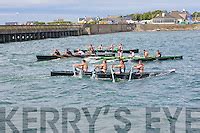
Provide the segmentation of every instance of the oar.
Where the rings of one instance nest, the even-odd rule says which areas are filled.
[[[73,64],[72,68],[73,66],[73,71],[74,75],[72,76],[76,76],[76,69]]]
[[[96,68],[95,68],[92,73],[92,74],[91,78],[94,79],[95,79],[96,75]]]
[[[112,81],[113,82],[115,82],[114,72],[112,68],[111,69]]]
[[[129,80],[130,82],[132,78],[133,68],[131,67],[129,78]]]
[[[79,78],[82,78],[83,76],[83,70],[80,70],[79,73]]]

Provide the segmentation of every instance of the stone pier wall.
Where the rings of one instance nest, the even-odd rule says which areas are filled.
[[[136,26],[137,25],[131,24],[132,25],[128,24],[95,24],[91,25],[86,25],[82,26],[84,27],[83,31],[84,29],[84,34],[90,35],[101,34],[115,33],[118,32],[127,32],[134,31]]]
[[[186,30],[200,30],[200,24],[191,24],[185,25],[169,24],[137,24],[136,29],[134,30],[139,31],[171,31]]]

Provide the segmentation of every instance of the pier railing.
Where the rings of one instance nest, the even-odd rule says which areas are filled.
[[[70,36],[77,36],[82,35],[82,30],[83,32],[82,25],[0,25],[0,43],[12,42],[25,41],[32,40],[36,40],[48,38],[56,38]]]

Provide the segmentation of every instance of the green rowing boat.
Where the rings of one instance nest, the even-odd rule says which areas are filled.
[[[112,60],[121,59],[125,60],[140,61],[138,60],[147,61],[162,60],[174,60],[183,59],[183,56],[169,56],[155,57],[152,56],[145,58],[146,57],[136,56],[134,57],[120,57],[122,58],[116,57],[100,57],[95,60]]]

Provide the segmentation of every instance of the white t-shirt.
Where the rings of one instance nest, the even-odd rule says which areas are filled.
[[[82,55],[86,55],[85,54],[83,51],[79,51],[78,54]]]
[[[131,54],[131,57],[134,57],[135,55],[135,53],[133,51]]]

